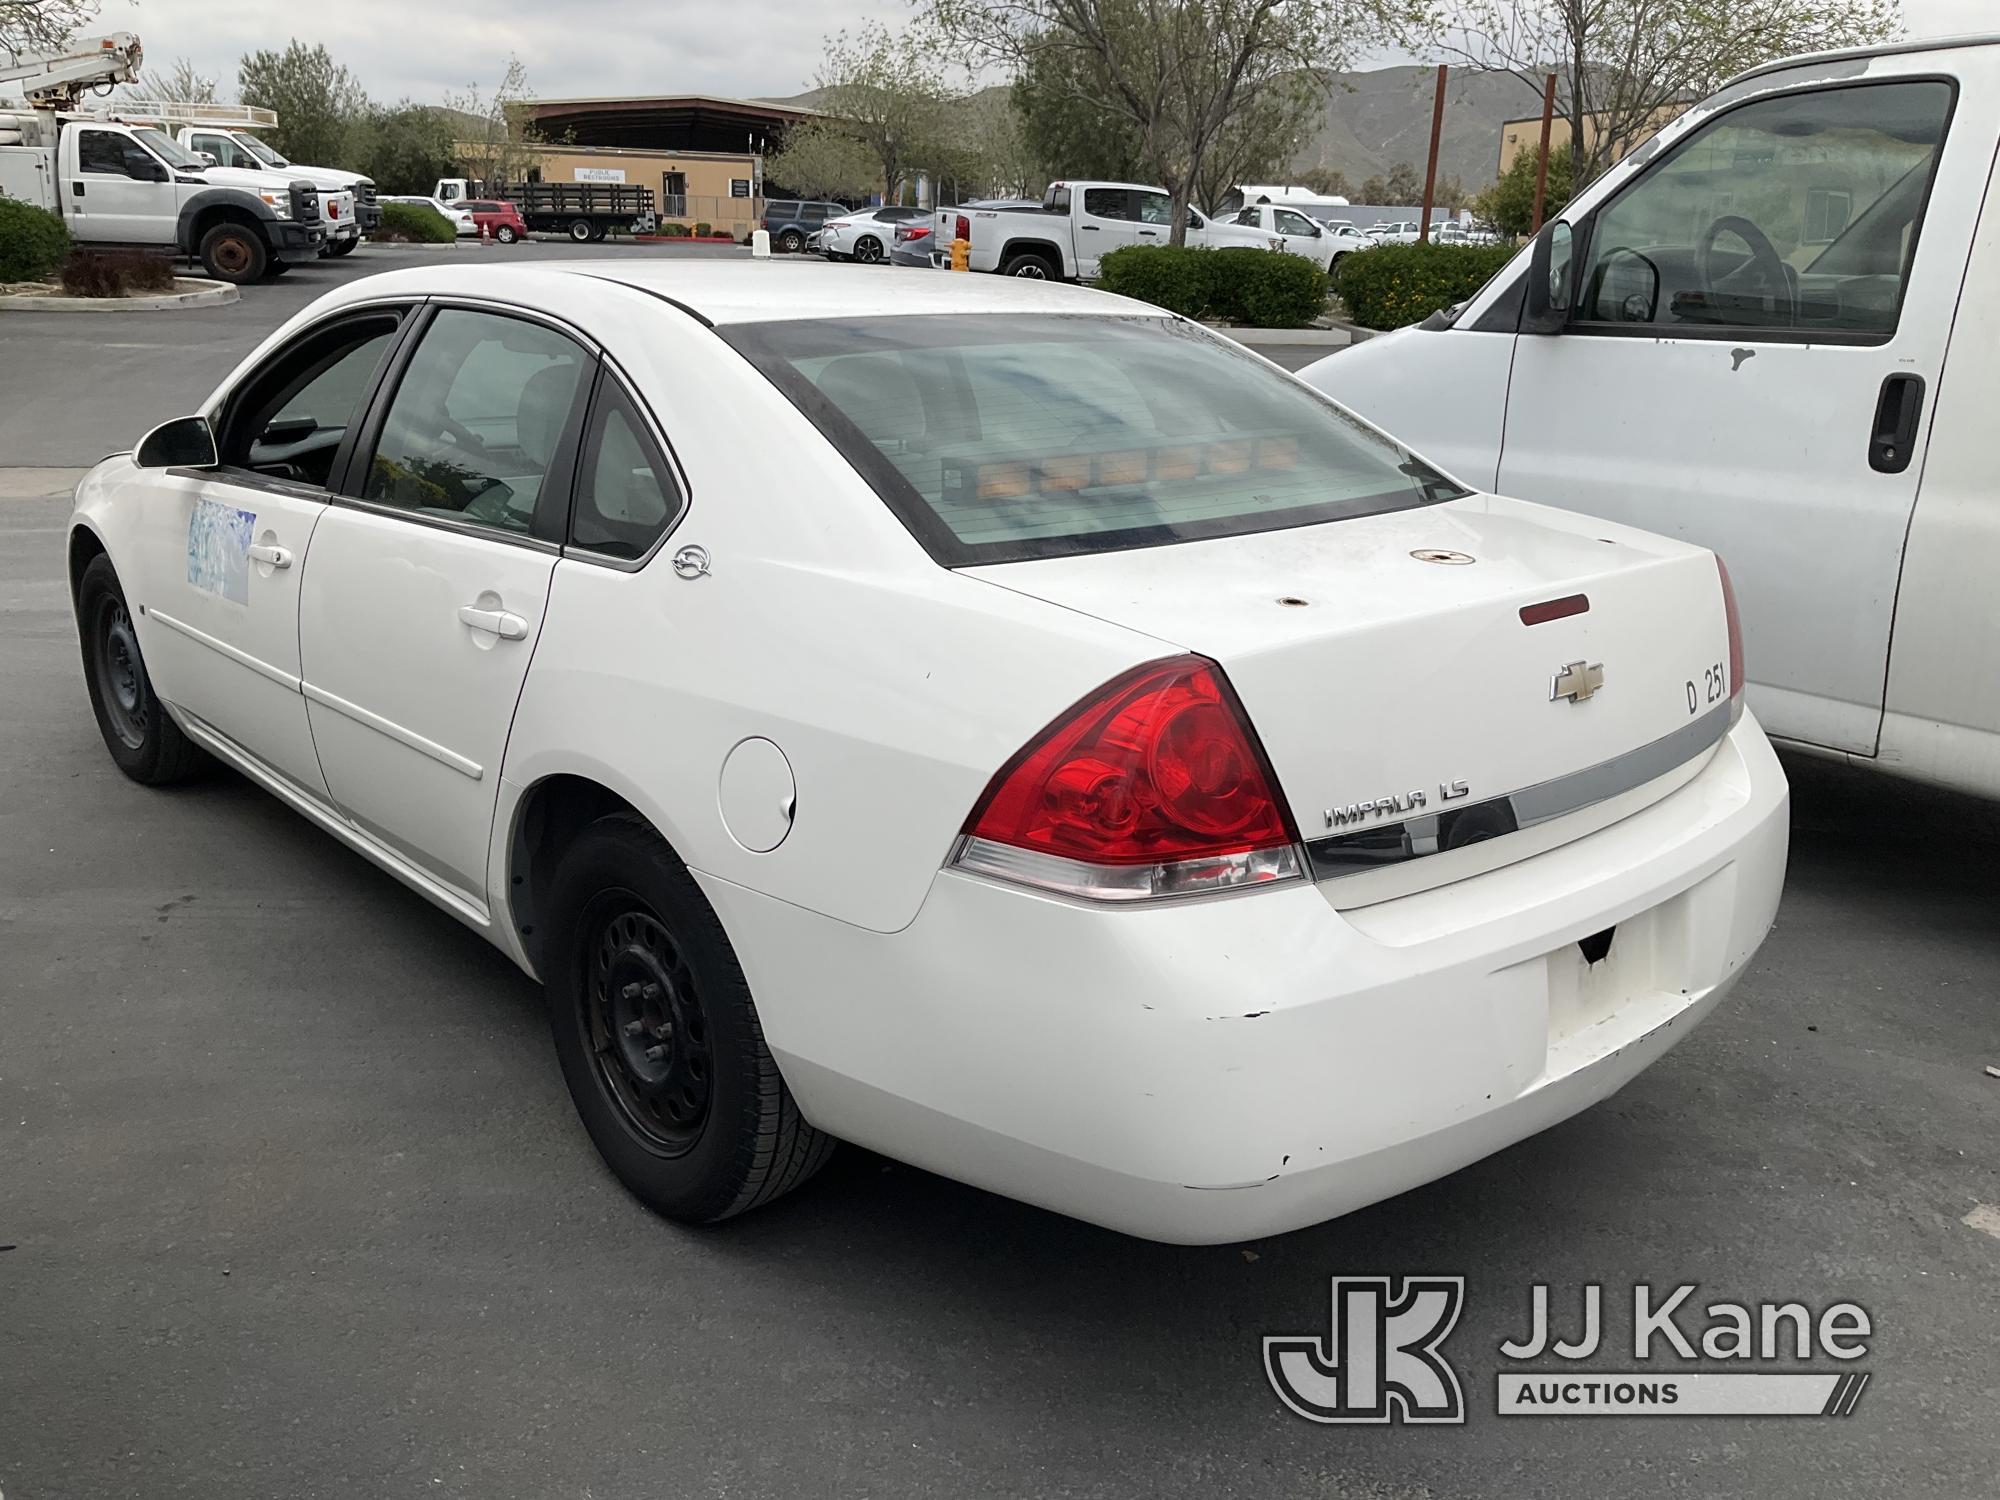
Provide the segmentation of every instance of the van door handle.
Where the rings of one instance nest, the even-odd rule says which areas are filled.
[[[1872,468],[1881,473],[1902,473],[1911,462],[1923,403],[1924,381],[1920,375],[1899,372],[1888,375],[1882,384],[1869,445],[1869,461]]]
[[[269,565],[275,569],[285,569],[291,566],[293,558],[291,552],[282,546],[258,543],[246,547],[246,556],[251,560]]]
[[[468,605],[459,607],[457,614],[459,621],[472,629],[494,635],[504,640],[524,640],[528,633],[528,623],[523,617],[507,611],[483,609]]]

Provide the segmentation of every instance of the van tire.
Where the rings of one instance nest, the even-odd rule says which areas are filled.
[[[1060,270],[1046,254],[1033,250],[1010,254],[1001,268],[1002,275],[1027,279],[1060,280]]]
[[[262,237],[255,229],[236,221],[226,221],[214,225],[203,234],[198,250],[198,256],[208,277],[233,285],[245,285],[259,280],[266,272],[271,260]]]

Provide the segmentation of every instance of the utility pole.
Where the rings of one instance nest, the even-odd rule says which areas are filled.
[[[1433,116],[1425,183],[1419,227],[1418,243],[1428,243],[1443,119],[1448,68],[1443,64],[1438,64],[1436,81]]]
[[[1552,72],[1547,75],[1544,91],[1538,163],[1531,234],[1538,233],[1543,223],[1550,149],[1550,134],[1557,80],[1557,75]],[[1573,154],[1578,143],[1572,142]]]

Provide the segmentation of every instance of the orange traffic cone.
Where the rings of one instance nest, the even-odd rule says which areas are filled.
[[[489,246],[493,243],[492,238],[491,225],[489,221],[480,221],[480,230],[481,244]]]

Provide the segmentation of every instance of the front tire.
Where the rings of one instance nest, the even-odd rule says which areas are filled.
[[[100,554],[86,567],[77,590],[76,609],[85,675],[96,720],[111,758],[126,775],[145,785],[162,785],[185,779],[205,764],[206,754],[183,734],[156,696],[141,656],[131,614],[110,558]]]
[[[358,237],[335,242],[331,247],[330,254],[337,257],[345,256],[352,253],[357,247],[359,243]]]
[[[263,239],[255,230],[240,223],[226,222],[211,227],[203,236],[197,252],[208,277],[234,285],[246,285],[259,279],[266,273],[269,257]]]
[[[551,920],[543,967],[552,1032],[566,1082],[587,1131],[608,1166],[633,1194],[664,1216],[695,1225],[719,1222],[770,1201],[802,1183],[822,1166],[836,1143],[802,1119],[770,1054],[745,977],[713,909],[663,838],[635,814],[601,818],[581,832],[557,870],[548,907]]]

